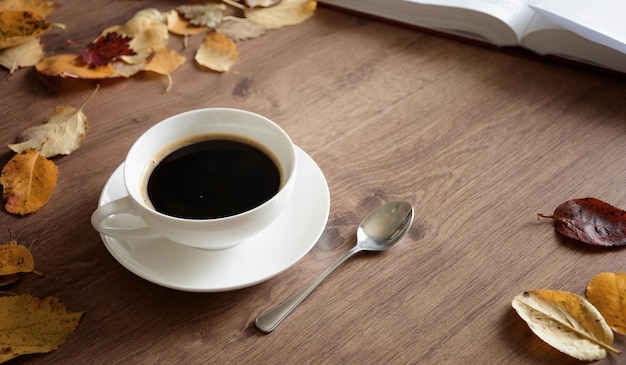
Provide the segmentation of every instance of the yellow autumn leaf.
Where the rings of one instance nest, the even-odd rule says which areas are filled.
[[[166,47],[157,52],[150,60],[148,64],[142,69],[145,71],[153,72],[158,74],[167,76],[168,78],[169,84],[165,91],[168,91],[172,85],[171,73],[173,72],[185,62],[186,58],[178,53]]]
[[[3,187],[3,198],[7,212],[14,214],[25,215],[36,211],[45,205],[49,199],[56,184],[58,173],[58,168],[54,162],[43,157],[38,150],[30,150],[30,149],[14,156],[4,167],[0,176],[0,183]]]
[[[69,312],[65,305],[56,298],[51,297],[41,298],[26,294],[20,295],[0,297],[0,362],[5,362],[21,355],[39,353],[46,353],[58,349],[76,329],[84,312]]]
[[[613,333],[598,310],[585,299],[575,293],[553,290],[532,290],[518,295],[513,299],[512,306],[535,334],[544,341],[558,350],[577,359],[589,361],[601,359],[607,357],[607,351],[618,354],[622,353],[611,346],[613,342]]]
[[[622,334],[626,334],[626,273],[622,272],[614,273],[605,272],[597,275],[590,281],[587,287],[587,298],[589,302],[595,306],[604,317],[611,328],[616,332]]]
[[[215,29],[220,33],[225,35],[236,42],[243,40],[257,38],[265,34],[267,30],[262,26],[251,22],[246,19],[230,17],[228,20],[225,20]]]
[[[34,272],[34,260],[30,251],[24,246],[18,244],[11,242],[0,245],[0,276],[10,275],[20,273]]]
[[[252,22],[263,26],[268,29],[276,29],[286,26],[299,24],[313,16],[318,3],[314,0],[282,0],[281,2],[273,6],[265,8],[244,8],[244,14],[246,18]]]
[[[183,18],[178,11],[173,9],[168,13],[167,20],[167,25],[170,32],[177,35],[184,36],[190,36],[199,34],[208,30],[207,26],[196,26],[191,24],[188,20]]]
[[[0,3],[0,12],[11,11],[27,11],[37,15],[44,18],[52,12],[59,5],[51,1],[43,0],[2,0]]]
[[[110,63],[104,66],[90,66],[83,62],[80,55],[72,54],[61,54],[56,56],[47,57],[43,59],[35,65],[36,70],[41,73],[48,76],[55,76],[85,79],[100,79],[120,77],[120,73],[119,75]]]
[[[149,71],[157,73],[163,75],[168,75],[175,71],[179,67],[185,62],[186,58],[178,53],[166,47],[155,53],[148,63],[143,69],[145,71]]]
[[[0,50],[15,46],[21,44],[42,34],[51,28],[52,23],[46,20],[42,17],[27,11],[5,11],[0,13]]]
[[[228,71],[238,58],[238,49],[235,43],[228,37],[215,31],[211,31],[204,37],[201,45],[194,56],[197,63],[212,70],[220,72]]]
[[[21,67],[26,67],[33,66],[39,62],[43,58],[44,54],[43,47],[38,38],[33,38],[23,43],[0,51],[0,64],[8,69],[12,73],[17,69]]]
[[[168,29],[166,24],[157,19],[145,12],[139,12],[123,25],[116,30],[119,34],[130,37],[129,47],[137,54],[133,55],[124,55],[119,58],[130,64],[136,64],[141,62],[154,53],[166,47],[169,37]]]
[[[17,153],[20,153],[28,149],[40,150],[41,155],[48,158],[59,155],[69,155],[81,147],[88,129],[88,120],[86,115],[82,111],[86,104],[95,94],[98,89],[97,87],[84,103],[77,109],[71,106],[60,106],[55,108],[53,112],[43,124],[28,128],[18,135],[18,143],[7,145],[10,149]]]

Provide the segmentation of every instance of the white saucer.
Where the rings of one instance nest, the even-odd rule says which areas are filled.
[[[101,234],[104,244],[113,257],[128,270],[149,281],[162,286],[184,291],[197,292],[217,292],[237,289],[260,283],[288,269],[306,254],[315,244],[323,232],[329,215],[330,203],[329,189],[323,173],[309,155],[297,147],[298,165],[295,190],[290,204],[271,226],[254,237],[232,248],[221,250],[204,250],[181,245],[163,238],[147,240],[125,240]],[[106,183],[99,200],[99,206],[127,195],[123,182],[122,164],[115,171]],[[113,220],[117,224],[133,227],[139,219],[133,216],[123,215],[123,219]]]

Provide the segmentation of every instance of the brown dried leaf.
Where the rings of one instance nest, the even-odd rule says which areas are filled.
[[[4,49],[24,43],[44,33],[51,27],[52,23],[48,22],[42,17],[27,11],[6,11],[0,13],[0,49]]]
[[[21,278],[21,274],[19,273],[15,273],[17,274],[12,274],[8,275],[0,276],[0,287],[7,286],[16,282]]]
[[[197,63],[212,70],[220,72],[228,71],[238,58],[238,49],[235,43],[228,37],[215,31],[211,31],[204,37],[201,45],[197,51],[195,57]]]
[[[5,297],[0,297],[0,362],[4,362],[24,354],[45,353],[55,350],[66,341],[75,330],[84,312],[69,312],[65,305],[56,298],[51,297],[41,298],[26,294]]]
[[[231,39],[236,42],[241,40],[257,38],[261,36],[266,33],[266,29],[262,26],[251,22],[246,19],[239,19],[235,20],[231,18],[231,19],[224,21],[215,29],[220,33],[225,35]]]
[[[38,150],[27,150],[14,156],[4,167],[0,176],[0,184],[3,185],[3,198],[7,212],[14,214],[25,215],[36,211],[45,205],[49,199],[56,184],[58,173],[58,167],[51,161],[42,156]]]
[[[299,24],[310,18],[314,14],[317,4],[316,0],[283,0],[277,5],[267,8],[244,8],[245,17],[252,22],[261,25],[268,29],[276,29],[286,26]]]
[[[0,64],[10,70],[10,74],[20,67],[26,67],[33,66],[39,62],[43,58],[44,54],[43,47],[38,38],[33,38],[23,43],[0,51]]]

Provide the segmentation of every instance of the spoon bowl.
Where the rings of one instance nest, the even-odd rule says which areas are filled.
[[[360,224],[357,230],[357,244],[337,260],[314,280],[280,305],[260,316],[255,321],[256,327],[264,333],[270,333],[337,267],[355,254],[362,251],[383,251],[393,246],[406,234],[412,223],[414,215],[413,207],[407,201],[393,201],[380,206],[368,214]]]

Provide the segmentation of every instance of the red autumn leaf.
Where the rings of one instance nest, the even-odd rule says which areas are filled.
[[[548,218],[553,220],[556,231],[565,236],[586,243],[603,246],[618,246],[626,244],[626,211],[622,210],[596,198],[583,198],[570,200],[558,206],[555,210],[552,216],[538,214],[538,218]]]
[[[92,66],[103,66],[108,64],[113,60],[118,57],[126,55],[135,55],[134,51],[130,49],[129,44],[131,37],[122,36],[115,32],[109,32],[92,43],[82,52],[81,57],[84,62]]]

